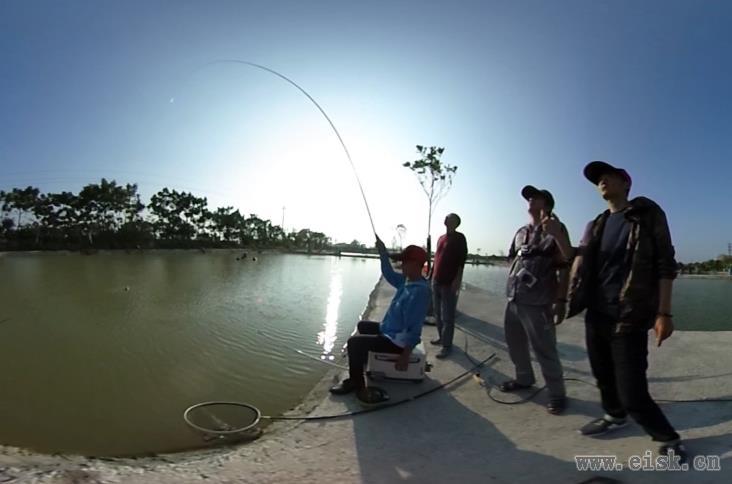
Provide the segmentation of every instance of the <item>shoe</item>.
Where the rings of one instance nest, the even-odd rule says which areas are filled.
[[[342,381],[338,384],[330,388],[329,392],[336,395],[344,395],[352,392],[357,389],[355,384],[351,380],[347,378]]]
[[[677,464],[683,464],[688,463],[688,454],[685,447],[681,441],[682,440],[675,440],[675,441],[664,443],[659,447],[659,454],[669,456],[669,458],[674,460],[678,457]]]
[[[431,340],[430,339],[430,343],[431,345],[440,346],[442,345],[441,339],[439,338]]]
[[[555,398],[551,399],[547,405],[547,410],[550,414],[554,415],[558,415],[562,414],[565,410],[567,406],[567,398]]]
[[[621,428],[627,425],[627,420],[624,418],[616,418],[606,415],[604,417],[595,419],[579,429],[579,431],[582,435],[589,436],[595,436],[604,434],[613,430]]]
[[[451,349],[447,347],[443,347],[436,355],[436,358],[440,359],[444,359],[450,355],[451,351]]]
[[[377,387],[365,387],[360,389],[356,392],[356,396],[360,402],[366,405],[376,405],[384,403],[389,400],[389,396],[385,390],[381,388]]]
[[[499,384],[498,389],[502,392],[513,392],[518,390],[527,389],[532,387],[532,385],[522,384],[515,380],[510,380]]]

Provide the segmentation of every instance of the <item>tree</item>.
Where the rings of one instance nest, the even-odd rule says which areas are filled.
[[[428,199],[428,225],[427,236],[428,270],[431,266],[431,225],[432,215],[440,199],[444,197],[451,187],[453,178],[458,166],[445,164],[440,160],[446,148],[432,146],[428,148],[417,144],[416,149],[421,158],[410,162],[404,162],[403,166],[409,168],[416,176]]]
[[[3,218],[2,221],[2,227],[3,231],[8,232],[13,229],[14,225],[14,220],[10,218]]]
[[[38,202],[40,192],[38,188],[29,186],[24,189],[13,188],[12,192],[4,192],[0,193],[2,197],[2,211],[5,212],[17,211],[17,221],[15,224],[19,230],[21,227],[22,215],[34,208]]]
[[[164,239],[181,241],[194,239],[197,234],[205,235],[210,213],[207,208],[207,199],[196,197],[190,193],[176,191],[165,188],[152,196],[149,207],[155,218],[153,225],[158,236]]]
[[[129,222],[130,212],[136,209],[135,202],[137,189],[136,185],[119,186],[114,180],[108,181],[104,177],[99,184],[89,184],[82,188],[76,200],[79,212],[79,221],[91,245],[94,245],[94,237],[101,232],[111,233],[119,229],[127,217]]]
[[[207,199],[197,197],[192,194],[164,188],[152,196],[147,212],[134,184],[122,184],[102,178],[100,182],[88,184],[77,194],[69,192],[53,193],[42,193],[35,187],[0,192],[0,250],[11,249],[105,248],[190,247],[195,243],[195,247],[253,243],[265,247],[293,247],[319,251],[332,247],[332,240],[323,233],[304,229],[287,233],[279,226],[254,214],[246,218],[239,211],[229,207],[219,208],[212,212],[207,208]]]

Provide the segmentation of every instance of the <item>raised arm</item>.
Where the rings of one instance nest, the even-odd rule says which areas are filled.
[[[405,281],[405,277],[401,274],[397,273],[393,268],[387,251],[385,245],[381,239],[377,236],[376,241],[376,247],[379,252],[380,257],[382,274],[385,280],[394,287],[397,288],[401,287]]]

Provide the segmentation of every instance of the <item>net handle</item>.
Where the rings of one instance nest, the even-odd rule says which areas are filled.
[[[246,403],[227,401],[209,401],[196,404],[189,407],[184,412],[183,417],[186,423],[191,427],[203,433],[221,435],[229,435],[241,433],[251,429],[259,423],[262,417],[260,410],[254,406]],[[230,430],[215,430],[202,427],[194,423],[190,418],[190,413],[195,410],[204,407],[214,405],[227,405],[247,408],[254,411],[256,417],[252,423],[247,426]]]

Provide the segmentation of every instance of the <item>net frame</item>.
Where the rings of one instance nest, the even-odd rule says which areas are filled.
[[[229,436],[243,433],[252,430],[261,421],[262,417],[260,410],[256,407],[246,403],[230,401],[209,401],[196,404],[191,406],[186,409],[183,415],[184,421],[192,428],[200,432],[207,434],[211,434],[221,436]],[[253,422],[246,426],[225,430],[214,429],[203,427],[195,423],[191,419],[191,412],[215,405],[225,405],[245,408],[254,412],[255,416]]]

